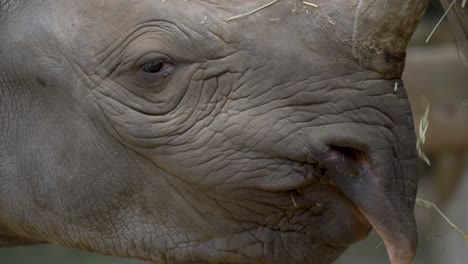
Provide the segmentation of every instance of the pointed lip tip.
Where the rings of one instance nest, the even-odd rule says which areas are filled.
[[[417,232],[414,228],[414,232],[410,229],[409,232],[396,234],[392,236],[387,234],[382,234],[377,230],[376,230],[384,241],[387,251],[389,259],[391,264],[411,264],[416,254],[418,236],[417,238]]]
[[[415,252],[411,252],[410,254],[406,254],[403,256],[398,256],[390,255],[390,252],[389,255],[389,259],[391,264],[411,264],[413,261],[415,254]]]
[[[399,254],[399,253],[396,255],[392,253],[388,252],[389,256],[390,263],[393,264],[411,264],[415,256],[415,254],[416,252],[412,250],[406,250],[402,253],[404,254]]]

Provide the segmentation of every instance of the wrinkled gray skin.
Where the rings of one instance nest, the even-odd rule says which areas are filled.
[[[406,45],[426,6],[427,1],[316,1],[318,8],[307,6],[300,1],[283,0],[253,14],[228,21],[230,17],[248,12],[266,3],[262,1],[170,0],[4,1],[0,2],[0,245],[8,246],[49,242],[111,255],[136,258],[156,262],[330,263],[351,244],[366,237],[373,226],[384,240],[392,263],[409,263],[414,255],[416,235],[413,213],[417,177],[415,170],[415,140],[410,110],[401,79]]]

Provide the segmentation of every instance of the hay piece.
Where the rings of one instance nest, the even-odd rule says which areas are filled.
[[[246,13],[232,17],[228,18],[227,21],[229,21],[240,18],[246,16],[250,15],[263,9],[272,5],[278,1],[279,0],[274,0],[256,9]]]
[[[292,194],[290,194],[290,196],[292,200],[294,207],[297,208],[298,207],[294,198]]]
[[[311,3],[306,1],[302,1],[303,4],[314,7],[318,7],[318,5],[316,4]]]
[[[432,36],[435,31],[446,16],[451,9],[454,4],[456,1],[457,0],[453,0],[452,2],[447,9],[443,15],[434,28],[429,35],[425,42],[425,43],[429,43],[428,42]],[[462,5],[463,8],[465,2],[467,1],[465,0],[463,1],[465,1]]]
[[[463,0],[462,5],[461,4],[462,8],[465,8],[465,6],[467,2],[467,0]]]
[[[416,198],[416,205],[422,207],[424,207],[428,209],[433,208],[437,211],[437,213],[441,215],[449,225],[459,233],[461,234],[466,244],[468,245],[468,234],[467,234],[449,220],[448,217],[445,216],[437,206],[437,205],[431,202],[418,198]]]
[[[419,157],[425,161],[429,166],[431,165],[430,161],[423,151],[422,150],[422,146],[425,142],[426,138],[426,133],[428,128],[429,122],[428,118],[429,116],[430,109],[430,105],[429,102],[424,113],[420,120],[419,131],[417,142],[417,146],[416,146]]]

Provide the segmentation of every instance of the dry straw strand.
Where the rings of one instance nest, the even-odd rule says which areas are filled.
[[[292,194],[290,194],[291,199],[295,208],[297,208],[298,207],[296,202]]]
[[[246,13],[239,15],[228,18],[227,21],[229,21],[240,18],[246,16],[250,15],[261,10],[274,4],[279,0],[274,0],[256,9]]]
[[[454,4],[455,4],[456,0],[453,0],[452,2],[443,15],[436,25],[427,38],[425,43],[428,43],[433,34],[439,26],[440,24],[446,16],[451,9]],[[467,1],[465,0],[463,4],[462,2],[462,6],[464,6],[464,4]]]
[[[467,2],[467,0],[463,0],[462,4],[462,8],[465,8],[465,6]]]
[[[426,138],[426,133],[428,129],[429,124],[429,120],[430,104],[428,104],[424,113],[422,117],[421,118],[419,126],[419,134],[417,142],[417,146],[416,146],[419,157],[422,159],[430,166],[431,164],[429,159],[422,150],[422,146],[425,142]]]
[[[315,4],[305,1],[301,2],[306,5],[314,7],[319,7],[317,6],[319,5]]]
[[[416,204],[419,206],[428,208],[433,208],[444,218],[447,223],[459,233],[461,234],[466,244],[468,244],[468,235],[458,227],[449,220],[448,217],[445,216],[437,206],[437,205],[431,202],[418,198],[416,198]]]

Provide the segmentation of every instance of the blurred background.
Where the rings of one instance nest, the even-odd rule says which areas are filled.
[[[420,165],[421,176],[418,197],[436,204],[454,224],[464,231],[468,231],[468,172],[467,168],[468,132],[468,63],[457,46],[455,38],[447,20],[443,21],[427,44],[425,42],[430,33],[445,12],[438,1],[434,0],[414,36],[407,55],[407,64],[403,78],[413,110],[416,130],[418,134],[420,120],[430,103],[428,119],[429,124],[426,136],[426,142],[421,148],[430,161],[431,165],[421,160]],[[416,205],[416,215],[419,232],[419,244],[415,264],[423,263],[428,264],[444,263],[457,264],[468,263],[468,246],[461,235],[454,230],[432,207]],[[145,262],[109,257],[51,245],[34,246],[0,249],[0,264],[62,264],[76,264],[80,263],[91,264],[140,264]],[[374,264],[389,263],[382,240],[373,232],[369,238],[352,246],[336,263],[342,264],[353,263],[370,263]]]

